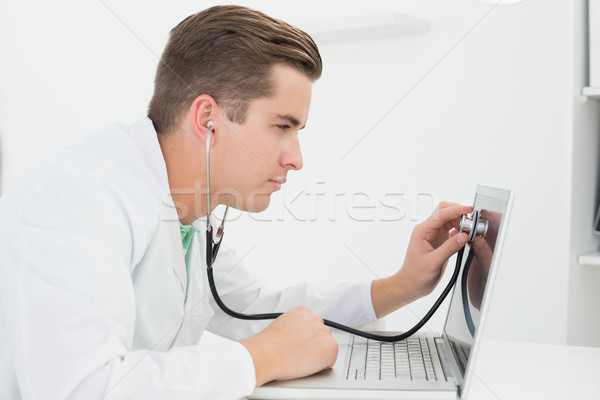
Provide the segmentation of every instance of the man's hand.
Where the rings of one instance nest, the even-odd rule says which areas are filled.
[[[239,342],[246,347],[253,359],[256,373],[256,387],[273,380],[284,380],[302,377],[310,375],[333,366],[337,358],[338,346],[329,329],[324,324],[323,319],[319,316],[310,312],[306,307],[297,307],[282,315],[271,323],[264,331],[257,335]]]
[[[459,205],[454,203],[442,202],[428,219],[415,227],[412,233],[403,266],[398,272],[389,278],[373,281],[371,291],[374,308],[378,319],[411,302],[430,293],[439,282],[444,272],[448,259],[466,243],[468,236],[464,233],[457,233],[458,225],[461,215],[472,212],[472,207]]]

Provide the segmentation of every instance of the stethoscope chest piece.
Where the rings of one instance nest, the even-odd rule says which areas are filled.
[[[474,210],[472,214],[463,214],[460,220],[459,225],[459,232],[464,232],[468,234],[468,242],[472,243],[476,236],[486,237],[485,236],[487,233],[489,225],[488,220],[482,217],[480,211]]]

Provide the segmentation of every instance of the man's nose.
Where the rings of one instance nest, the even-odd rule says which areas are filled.
[[[293,141],[282,155],[281,162],[282,166],[295,170],[300,170],[303,165],[303,159],[299,141],[296,134]]]

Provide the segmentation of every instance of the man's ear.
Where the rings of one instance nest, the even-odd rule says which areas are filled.
[[[209,95],[200,95],[194,99],[190,108],[190,117],[194,134],[205,142],[206,142],[206,138],[209,128],[209,121],[212,122],[212,129],[211,142],[214,142],[216,138],[214,134],[217,130],[216,121],[216,110],[218,106],[213,98]]]

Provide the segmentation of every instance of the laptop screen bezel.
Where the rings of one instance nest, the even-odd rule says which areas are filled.
[[[513,194],[507,190],[478,185],[476,191],[475,199],[473,204],[476,205],[477,196],[483,196],[504,202],[504,212],[498,229],[498,233],[490,267],[490,272],[486,284],[481,307],[481,313],[478,327],[477,327],[465,369],[465,376],[462,375],[462,371],[450,346],[450,341],[446,329],[450,315],[450,308],[449,308],[442,333],[444,348],[451,364],[458,389],[458,394],[461,398],[466,394],[471,380],[472,374],[479,349],[481,334],[484,329],[487,317],[489,305],[492,294],[498,268],[497,268],[502,250],[508,222],[513,200]],[[452,299],[454,296],[454,291],[458,290],[459,283],[453,288]],[[465,251],[464,259],[467,256],[468,247]]]

